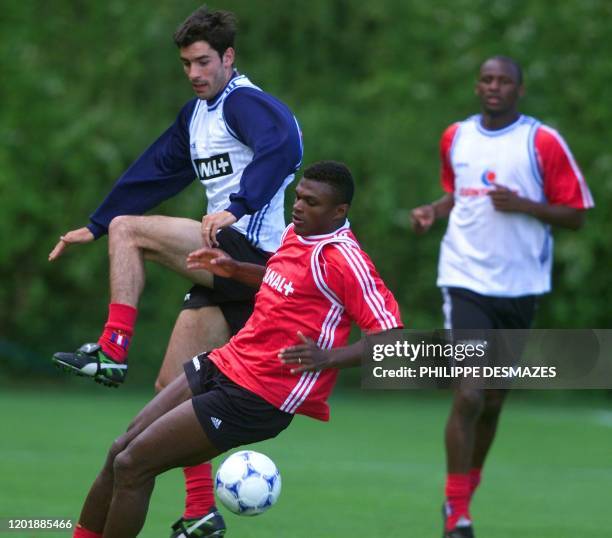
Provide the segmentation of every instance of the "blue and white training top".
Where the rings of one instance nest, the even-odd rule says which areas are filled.
[[[205,187],[208,201],[207,213],[226,210],[232,213],[238,221],[232,226],[245,235],[251,245],[273,253],[278,248],[284,227],[284,191],[301,164],[303,150],[300,130],[295,118],[287,106],[250,82],[248,78],[235,72],[228,84],[215,98],[207,101],[194,98],[183,107],[175,121],[121,176],[103,202],[91,216],[89,228],[96,238],[106,233],[114,216],[142,214],[180,192],[197,177]]]

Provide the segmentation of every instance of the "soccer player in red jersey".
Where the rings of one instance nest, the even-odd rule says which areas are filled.
[[[155,477],[170,468],[192,465],[212,458],[234,447],[274,437],[287,427],[297,412],[326,422],[329,418],[327,399],[332,390],[339,368],[358,365],[367,350],[366,338],[347,346],[351,321],[355,321],[367,335],[385,333],[402,328],[398,304],[355,239],[346,218],[354,188],[352,176],[345,164],[325,160],[306,168],[303,178],[297,186],[291,225],[286,229],[280,247],[264,267],[235,260],[221,250],[204,247],[188,256],[188,266],[193,270],[204,269],[260,288],[257,294],[254,311],[243,329],[223,347],[197,356],[185,364],[185,372],[157,395],[132,422],[126,433],[113,443],[103,468],[87,496],[74,536],[78,538],[106,537],[121,538],[136,536],[143,526]]]
[[[555,130],[518,111],[518,101],[524,92],[521,67],[511,58],[496,56],[482,63],[476,89],[481,105],[481,114],[451,125],[444,133],[441,141],[442,185],[446,193],[439,201],[413,209],[411,216],[413,229],[418,233],[425,233],[437,219],[449,217],[448,227],[441,245],[437,284],[442,289],[446,329],[528,329],[532,322],[538,296],[551,290],[552,244],[550,225],[577,230],[581,227],[586,209],[593,207],[593,200],[583,177],[565,141]],[[480,481],[482,467],[495,436],[498,420],[507,391],[460,386],[456,391],[446,430],[447,471],[444,537],[449,538],[473,538],[473,533],[469,504]]]

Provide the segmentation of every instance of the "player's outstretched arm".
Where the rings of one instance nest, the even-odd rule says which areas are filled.
[[[315,342],[298,331],[297,335],[302,343],[281,349],[278,356],[283,363],[296,367],[291,370],[292,375],[307,371],[313,371],[331,368],[339,369],[359,366],[363,358],[365,358],[373,343],[380,339],[386,343],[389,341],[389,336],[395,332],[401,333],[402,329],[397,328],[363,337],[352,345],[325,350],[317,346]]]
[[[87,243],[92,242],[95,238],[92,232],[87,227],[83,227],[78,229],[70,231],[64,235],[60,236],[60,240],[55,246],[49,254],[48,259],[49,261],[53,261],[63,254],[65,250],[69,245],[76,244]]]
[[[189,254],[187,258],[187,268],[190,270],[199,270],[204,269],[218,276],[233,279],[255,288],[259,288],[265,273],[265,267],[260,265],[237,261],[224,251],[217,248],[204,247]]]

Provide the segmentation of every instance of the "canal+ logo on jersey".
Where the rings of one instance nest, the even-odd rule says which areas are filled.
[[[272,269],[267,268],[264,275],[262,283],[267,285],[276,291],[281,293],[282,295],[287,296],[291,295],[295,290],[292,282]]]
[[[486,170],[482,173],[481,178],[482,183],[486,186],[492,186],[495,184],[496,178],[497,177],[495,171],[494,171],[490,169],[484,169]]]
[[[229,153],[223,153],[208,158],[198,159],[194,159],[194,161],[199,178],[202,181],[208,180],[231,174],[233,173],[233,168],[230,160]]]

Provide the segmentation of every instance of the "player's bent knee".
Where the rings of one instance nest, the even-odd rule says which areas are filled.
[[[120,239],[125,239],[132,236],[134,228],[134,222],[137,217],[130,215],[120,215],[113,218],[110,223],[108,230],[109,238]]]
[[[139,469],[138,462],[134,455],[132,450],[128,447],[115,456],[113,464],[114,480],[117,485],[135,485],[140,482],[138,479],[142,475]]]
[[[114,465],[115,457],[124,450],[127,445],[127,441],[125,435],[123,435],[118,438],[112,443],[110,448],[107,454],[107,465]]]

